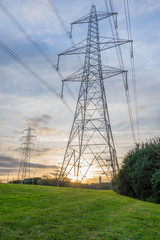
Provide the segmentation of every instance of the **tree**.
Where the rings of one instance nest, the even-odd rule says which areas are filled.
[[[160,139],[154,139],[140,144],[136,144],[135,148],[129,152],[126,156],[123,161],[122,167],[117,175],[113,178],[112,182],[112,186],[113,190],[120,194],[125,195],[143,200],[148,200],[153,201],[160,202]]]

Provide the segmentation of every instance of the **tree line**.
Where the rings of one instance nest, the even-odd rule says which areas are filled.
[[[125,157],[121,168],[118,174],[113,177],[112,182],[112,189],[118,193],[124,195],[139,199],[153,202],[160,203],[160,139],[159,138],[155,139],[152,139],[143,143],[136,144],[135,148],[130,151]]]

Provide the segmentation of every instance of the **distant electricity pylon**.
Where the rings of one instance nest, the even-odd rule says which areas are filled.
[[[22,157],[18,173],[18,177],[17,178],[18,180],[22,180],[28,177],[30,177],[30,159],[32,148],[33,150],[34,143],[32,142],[36,137],[32,135],[32,131],[36,131],[36,130],[30,127],[26,128],[28,129],[24,129],[24,133],[26,133],[26,135],[21,137],[22,144],[21,145],[22,153]]]
[[[101,169],[103,174],[107,177],[109,182],[113,176],[119,169],[115,146],[112,133],[106,97],[104,85],[104,80],[119,74],[124,74],[126,81],[126,88],[127,86],[127,71],[124,70],[102,65],[100,52],[132,41],[114,38],[100,37],[99,32],[98,21],[99,21],[117,14],[97,11],[95,5],[93,5],[89,14],[79,19],[71,24],[71,29],[74,24],[81,24],[88,23],[88,34],[87,39],[79,43],[58,55],[57,70],[58,68],[60,56],[64,55],[85,54],[84,67],[62,81],[62,98],[63,96],[63,86],[66,81],[77,82],[81,83],[73,122],[61,169],[59,176],[58,187],[65,178],[74,175],[74,180],[83,181],[91,166],[96,162]]]

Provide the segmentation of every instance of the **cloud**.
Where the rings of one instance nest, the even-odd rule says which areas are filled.
[[[6,127],[6,124],[4,123],[0,123],[0,127]]]
[[[46,156],[51,153],[53,153],[51,154],[59,152],[64,151],[64,148],[42,148],[44,147],[40,148],[34,149],[34,155],[37,156],[42,156],[40,157],[45,156]]]
[[[11,157],[5,156],[0,155],[0,168],[3,167],[10,168],[14,168],[19,166],[19,161],[16,159]]]
[[[138,1],[137,4],[137,12],[140,13],[144,13],[149,12],[147,13],[152,13],[160,9],[160,2],[157,0],[140,0],[142,1]]]
[[[57,169],[60,167],[56,165],[47,165],[35,163],[31,163],[31,168],[37,168],[48,169],[53,168]]]
[[[44,124],[49,124],[52,119],[52,117],[50,115],[44,114],[42,115],[39,117],[38,117],[27,119],[28,123],[28,125],[30,125],[34,127],[39,127],[39,125]],[[42,131],[45,130],[45,128],[41,128]],[[47,131],[48,128],[46,128],[46,131]]]
[[[59,176],[60,168],[55,171],[53,172],[50,172],[50,175],[54,177],[58,177]]]
[[[54,46],[54,42],[53,39],[48,37],[48,38],[43,39],[43,42],[46,43],[49,48],[53,47]]]
[[[41,133],[40,134],[44,135],[56,133],[59,131],[56,129],[54,129],[46,127],[42,127],[37,130]]]
[[[144,111],[146,111],[147,108],[144,106],[138,106],[138,108],[139,112]]]
[[[50,163],[52,163],[53,162],[53,158],[55,159],[54,162],[54,163],[57,163],[56,158],[57,160],[57,156],[62,158],[63,156],[63,155],[65,148],[44,148],[42,147],[40,148],[41,147],[34,149],[32,153],[33,159],[35,159],[37,162],[41,162],[45,160],[46,163],[46,161]]]
[[[6,168],[7,169],[11,171],[15,171],[15,167],[18,170],[20,163],[20,161],[18,159],[6,156],[4,156],[0,155],[0,172],[4,172],[4,167],[6,172]],[[56,165],[50,165],[35,163],[31,162],[30,165],[31,168],[36,168],[34,169],[38,168],[45,169],[55,168],[56,169],[60,167]]]
[[[34,36],[39,37],[39,36],[43,36],[45,34],[51,35],[57,33],[55,34],[60,34],[64,31],[63,30],[60,26],[59,22],[53,12],[48,3],[48,1],[41,0],[37,1],[39,2],[30,0],[24,1],[15,0],[11,2],[10,1],[6,1],[4,2],[5,6],[9,9],[19,22],[24,26],[25,30]]]

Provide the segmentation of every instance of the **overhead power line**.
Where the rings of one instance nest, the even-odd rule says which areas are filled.
[[[135,121],[137,126],[138,140],[140,140],[139,122],[138,106],[137,93],[136,81],[135,68],[134,60],[133,47],[133,41],[131,45],[129,45],[130,55],[131,69],[132,79],[133,89],[133,93],[135,108],[135,116],[136,120]],[[126,23],[127,33],[128,39],[132,39],[131,23],[130,19],[130,15],[129,4],[128,0],[123,0],[125,13]],[[114,5],[113,0],[109,0],[111,9],[114,11]],[[118,27],[117,25],[115,28],[115,29],[117,36],[119,36]],[[115,22],[114,23],[115,25]]]
[[[70,33],[70,32],[67,27],[63,19],[59,13],[59,12],[55,6],[55,4],[53,4],[52,0],[48,0],[49,3],[52,8],[52,9],[57,17],[61,25],[70,41],[72,45],[75,45],[74,41]]]
[[[76,45],[75,44],[75,43],[69,30],[68,29],[68,28],[65,23],[58,10],[55,6],[55,5],[52,0],[48,0],[49,3],[52,9],[59,21],[66,34],[66,35],[71,43],[72,46]],[[67,87],[68,91],[71,95],[74,100],[77,101],[77,99],[74,94],[73,92],[67,83],[64,85]],[[57,73],[58,73],[62,81],[63,78],[64,79],[61,73],[60,73],[59,69],[57,69]],[[81,59],[79,55],[77,55],[78,60],[81,65],[83,64]]]
[[[48,0],[48,1],[54,12],[59,20],[61,25],[65,32],[68,37],[73,45],[75,44],[73,40],[67,27],[65,23],[59,13],[59,12],[51,0]]]
[[[52,61],[46,54],[39,46],[33,38],[26,32],[22,26],[18,21],[6,7],[0,0],[0,6],[2,10],[11,20],[18,28],[25,36],[32,44],[39,52],[46,60],[51,66],[55,68],[55,66]]]
[[[137,123],[138,135],[139,140],[140,140],[140,136],[139,123],[139,113],[138,108],[137,91],[136,82],[135,67],[134,60],[133,45],[131,46],[131,45],[129,46],[130,48],[131,67],[132,75],[133,89],[135,105],[135,111]],[[128,39],[132,39],[132,32],[131,28],[130,13],[129,4],[128,0],[123,0],[125,12],[126,23]]]
[[[61,98],[61,94],[57,92],[55,88],[51,86],[35,72],[34,71],[29,65],[25,64],[25,62],[18,56],[4,43],[0,40],[0,48],[11,57],[20,65],[26,70],[33,76],[43,85],[51,92],[55,94],[54,95],[59,98],[71,113],[73,114],[73,112],[69,105],[67,104],[66,100]]]
[[[126,83],[125,74],[122,74],[123,82],[124,84],[126,97],[128,109],[130,122],[131,128],[133,139],[134,142],[136,142],[136,140],[134,124],[133,114],[130,99],[129,89],[130,88],[126,87]],[[113,37],[114,38],[119,38],[119,34],[117,22],[113,15],[113,25],[111,19],[109,18],[111,29]],[[121,47],[120,45],[116,47],[116,51],[118,59],[119,64],[121,69],[124,70],[124,64],[122,54]],[[110,8],[112,13],[113,12],[115,12],[113,2],[112,0],[109,0]],[[107,11],[107,12],[111,12],[109,10],[109,6],[108,5],[107,0],[104,0]]]
[[[40,47],[37,43],[25,30],[19,22],[7,8],[0,0],[0,6],[2,10],[10,19],[21,32],[23,33],[27,40],[29,40],[31,43],[45,59],[51,66],[52,68],[56,69],[56,65],[54,65],[52,61],[49,57]],[[61,19],[61,23],[65,29],[66,32],[67,30],[65,24],[61,18],[58,12],[57,10],[57,15],[59,19]],[[73,99],[76,100],[76,99],[72,91],[67,84],[66,86]],[[64,78],[60,71],[56,71],[61,80],[64,79]],[[73,40],[71,40],[72,44],[74,44]],[[53,5],[51,2],[52,6],[53,8]],[[68,33],[69,35],[69,30]],[[56,12],[56,9],[55,10]]]
[[[61,25],[70,41],[73,47],[75,44],[75,43],[69,30],[68,29],[68,28],[65,23],[63,19],[59,13],[58,9],[55,7],[55,5],[52,0],[48,0],[49,3],[58,19]],[[79,55],[77,56],[79,63],[82,65],[83,64],[81,59]]]

